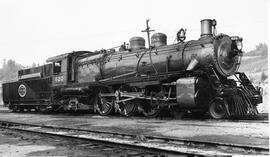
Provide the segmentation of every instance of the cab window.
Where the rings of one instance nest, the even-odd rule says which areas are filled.
[[[61,72],[61,61],[57,61],[59,62],[54,62],[53,65],[53,73],[56,74]]]

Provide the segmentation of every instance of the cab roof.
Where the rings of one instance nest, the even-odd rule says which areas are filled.
[[[46,60],[47,64],[49,62],[56,62],[62,60],[67,57],[70,56],[76,56],[84,54],[94,53],[90,51],[72,51],[72,52],[59,55],[51,57]]]

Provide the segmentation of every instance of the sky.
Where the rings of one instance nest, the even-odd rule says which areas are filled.
[[[34,63],[39,64],[44,64],[46,59],[53,56],[73,51],[86,50],[92,51],[96,50],[105,49],[121,45],[124,42],[128,42],[131,37],[136,36],[143,36],[146,40],[146,34],[141,32],[145,27],[145,20],[150,19],[150,27],[157,32],[165,33],[168,37],[168,44],[173,43],[177,31],[181,28],[187,28],[187,40],[191,40],[198,39],[200,35],[200,20],[205,19],[217,19],[217,32],[231,35],[235,35],[243,37],[243,51],[253,50],[258,43],[268,43],[268,21],[269,15],[268,11],[270,6],[268,0],[0,0],[0,67],[5,59],[12,59],[24,66],[30,66]]]

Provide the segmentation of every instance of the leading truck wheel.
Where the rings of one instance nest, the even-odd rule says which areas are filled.
[[[179,108],[178,106],[173,106],[175,107],[170,108],[172,116],[176,119],[183,119],[186,114],[187,114],[187,110]]]
[[[210,102],[209,109],[209,114],[210,114],[212,118],[216,119],[220,119],[228,117],[227,116],[227,112],[226,105],[227,105],[225,100],[219,97],[214,99]]]

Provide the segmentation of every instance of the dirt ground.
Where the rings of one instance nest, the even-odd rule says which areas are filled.
[[[141,136],[147,135],[151,135],[175,138],[191,140],[215,142],[256,146],[269,147],[269,136],[268,129],[269,125],[268,122],[254,121],[244,121],[238,122],[222,120],[224,121],[210,120],[182,120],[166,119],[162,120],[158,119],[150,119],[134,117],[127,118],[114,116],[115,117],[110,117],[88,114],[75,115],[73,114],[44,114],[22,113],[1,112],[0,115],[0,120],[4,120],[18,122],[25,122],[34,124],[38,124],[58,126],[86,129],[125,133],[129,133]]]

